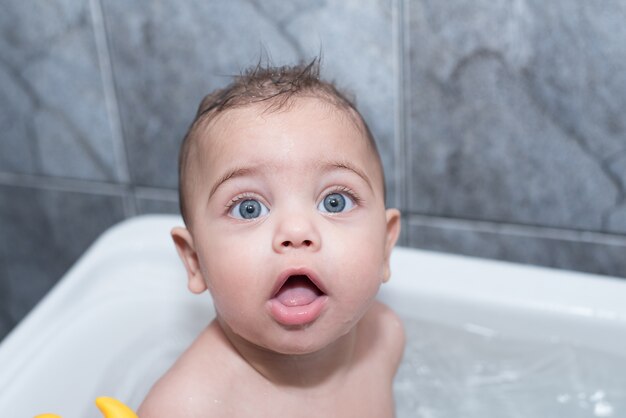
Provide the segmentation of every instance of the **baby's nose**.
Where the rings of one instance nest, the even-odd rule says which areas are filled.
[[[295,249],[308,249],[314,251],[319,249],[321,244],[321,237],[313,220],[306,216],[287,215],[280,221],[275,234],[273,243],[274,251],[279,252],[283,252]]]

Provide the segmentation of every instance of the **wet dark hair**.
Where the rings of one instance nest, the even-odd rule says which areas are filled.
[[[296,98],[311,97],[321,99],[338,108],[346,111],[364,131],[379,164],[381,174],[383,173],[381,160],[371,131],[357,109],[353,99],[346,93],[341,92],[333,83],[320,79],[320,58],[315,57],[312,61],[292,66],[275,67],[261,62],[234,78],[232,83],[205,96],[199,105],[196,115],[183,140],[180,148],[178,172],[179,176],[179,200],[180,210],[186,224],[189,225],[188,211],[185,203],[188,162],[196,132],[227,110],[260,103],[266,103],[265,112],[277,112],[284,109],[289,109]]]

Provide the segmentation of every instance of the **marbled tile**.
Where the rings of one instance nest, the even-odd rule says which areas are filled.
[[[626,103],[626,3],[620,0],[609,0],[598,3],[581,0],[559,0],[548,2],[530,0],[527,6],[531,14],[534,28],[531,40],[533,48],[528,74],[530,93],[550,118],[601,165],[617,153],[626,151],[626,119],[624,115]]]
[[[607,167],[616,183],[620,185],[621,192],[618,199],[618,203],[608,215],[607,220],[607,229],[619,233],[626,234],[626,151],[625,151],[608,160]],[[623,141],[626,142],[626,137]]]
[[[18,173],[35,174],[99,180],[118,180],[111,138],[111,133],[88,2],[74,2],[70,0],[53,0],[35,6],[16,0],[10,0],[1,6],[0,25],[3,35],[0,39],[0,129],[3,133],[3,139],[0,143],[0,171]]]
[[[608,220],[609,229],[619,233],[626,234],[626,203],[622,203],[622,204],[613,210],[610,214]]]
[[[104,2],[104,12],[124,129],[133,177],[139,185],[176,188],[176,157],[180,142],[195,113],[198,103],[206,93],[229,82],[232,75],[257,62],[264,50],[278,66],[313,57],[322,49],[324,57],[323,75],[356,93],[358,103],[378,140],[388,172],[390,189],[394,183],[394,161],[395,73],[392,43],[391,1],[362,2],[350,1],[309,2],[245,1],[180,2],[166,0],[157,2]]]
[[[0,278],[0,300],[7,302],[8,306],[3,304],[1,316],[10,319],[12,325],[21,319],[62,276],[67,270],[97,237],[106,229],[124,218],[123,206],[121,197],[0,186]]]
[[[25,116],[30,114],[33,108],[32,102],[20,87],[18,83],[13,82],[14,77],[0,60],[0,128],[2,132],[2,138],[0,142],[0,171],[7,172],[14,172],[37,173],[41,164],[41,159],[38,154],[38,149],[31,120]]]
[[[423,0],[407,3],[410,15],[409,36],[410,83],[409,164],[410,210],[419,214],[623,233],[623,216],[616,213],[624,210],[626,173],[615,169],[615,158],[626,149],[626,133],[621,115],[626,107],[626,27],[623,23],[625,5],[620,1],[594,2],[561,0],[550,2],[505,0],[494,2],[484,0],[441,2]]]
[[[5,280],[0,279],[0,343],[7,334],[8,334],[15,324],[10,314],[10,310],[8,282]]]
[[[505,228],[486,228],[478,224],[473,227],[470,222],[454,223],[429,222],[422,217],[415,219],[408,218],[409,246],[422,249],[466,255],[475,257],[496,259],[526,264],[531,264],[554,268],[579,271],[626,278],[626,239],[607,240],[604,242],[581,239],[571,239],[544,234],[535,236],[531,234],[513,233]]]

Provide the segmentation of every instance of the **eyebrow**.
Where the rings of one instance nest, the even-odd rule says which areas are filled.
[[[242,167],[234,168],[229,170],[217,180],[211,188],[209,194],[209,200],[220,186],[230,180],[239,177],[251,176],[259,172],[262,167],[270,167],[264,163],[250,167]],[[326,172],[338,169],[345,170],[352,172],[364,180],[364,181],[372,191],[373,187],[371,181],[364,171],[347,161],[325,161],[318,165],[321,170]]]
[[[217,180],[212,187],[209,194],[209,200],[220,186],[224,183],[231,179],[239,177],[249,176],[254,174],[260,170],[256,167],[240,168],[235,168],[228,171]]]
[[[337,169],[347,170],[352,172],[361,177],[373,192],[373,187],[371,181],[364,171],[352,164],[348,161],[328,161],[321,164],[320,165],[323,171],[329,171]]]

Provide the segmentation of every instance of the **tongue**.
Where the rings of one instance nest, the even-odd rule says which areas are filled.
[[[312,303],[320,294],[319,290],[308,278],[303,276],[304,277],[294,277],[289,279],[280,289],[276,296],[277,300],[282,304],[286,306],[303,306]]]

